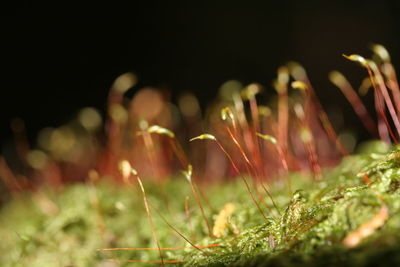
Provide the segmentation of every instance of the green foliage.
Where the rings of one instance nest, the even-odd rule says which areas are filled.
[[[322,264],[329,266],[339,265],[398,264],[400,260],[398,255],[400,236],[400,151],[396,146],[389,152],[381,142],[364,147],[357,155],[344,158],[338,167],[325,171],[323,180],[315,183],[308,174],[291,173],[293,195],[289,197],[283,181],[279,180],[271,184],[271,192],[281,212],[280,216],[269,213],[266,221],[260,214],[240,181],[216,185],[207,185],[206,194],[212,208],[204,202],[206,215],[212,221],[227,202],[232,202],[236,208],[228,223],[229,227],[236,227],[241,232],[227,231],[227,235],[217,239],[210,239],[188,183],[177,176],[165,184],[145,184],[149,200],[172,225],[197,245],[221,244],[217,247],[203,249],[206,253],[191,249],[164,251],[165,258],[185,260],[185,266],[239,266],[288,265],[297,264],[310,266]],[[109,258],[143,260],[159,260],[158,251],[97,251],[109,247],[156,247],[148,223],[140,191],[103,181],[93,187],[83,184],[69,185],[60,192],[43,189],[43,194],[58,207],[58,212],[49,215],[42,200],[36,193],[28,193],[17,197],[2,207],[0,215],[0,266],[95,266],[105,262]],[[372,218],[384,204],[388,206],[389,218],[383,226],[352,249],[346,248],[342,242],[347,235]],[[169,228],[152,208],[154,224],[162,247],[180,247],[189,245]],[[189,195],[190,219],[185,215],[184,202]],[[364,180],[365,173],[373,183],[367,185]],[[265,197],[267,204],[272,207],[269,198]],[[98,206],[93,201],[97,196]]]

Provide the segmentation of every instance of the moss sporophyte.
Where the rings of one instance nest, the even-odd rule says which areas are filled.
[[[237,81],[229,81],[222,85],[217,99],[203,113],[194,95],[185,92],[178,100],[178,105],[170,103],[160,91],[150,88],[139,89],[131,100],[124,94],[136,85],[136,76],[129,72],[118,77],[110,90],[104,127],[99,112],[92,108],[84,108],[75,120],[56,129],[46,128],[38,134],[37,148],[32,150],[23,136],[24,126],[21,120],[12,121],[18,156],[25,167],[21,170],[13,170],[5,158],[0,157],[0,177],[8,198],[2,206],[0,216],[0,265],[5,266],[99,266],[129,265],[228,266],[285,266],[289,265],[330,266],[400,265],[400,149],[397,143],[400,131],[400,93],[395,71],[385,47],[373,45],[373,60],[357,55],[344,56],[349,60],[357,62],[365,69],[368,80],[364,80],[358,93],[342,73],[330,72],[329,78],[342,92],[371,136],[372,141],[360,144],[355,148],[355,136],[332,123],[304,69],[293,61],[279,68],[273,86],[277,94],[276,99],[262,99],[264,88],[259,84],[242,85]],[[362,98],[372,87],[376,117],[370,114],[371,108],[363,104]]]

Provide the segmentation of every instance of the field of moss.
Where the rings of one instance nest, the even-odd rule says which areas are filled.
[[[199,186],[207,197],[209,203],[202,201],[211,226],[221,209],[228,203],[232,203],[236,209],[227,220],[222,236],[218,238],[210,238],[186,179],[179,175],[162,184],[145,183],[155,228],[161,247],[186,247],[190,245],[165,223],[156,210],[172,225],[196,245],[218,244],[218,247],[197,249],[193,248],[163,251],[164,260],[182,260],[174,265],[192,266],[290,266],[294,264],[308,266],[360,266],[399,265],[400,258],[400,149],[396,147],[389,148],[378,140],[363,146],[356,155],[347,157],[334,169],[325,169],[322,181],[315,181],[307,173],[291,173],[293,192],[290,196],[282,179],[270,183],[270,189],[279,211],[275,210],[266,196],[265,200],[270,208],[270,212],[263,206],[268,216],[267,220],[262,217],[253,203],[241,180],[223,183],[205,185],[198,181]],[[68,185],[57,191],[46,188],[36,192],[26,192],[14,197],[0,208],[0,266],[154,266],[156,263],[133,263],[110,261],[108,259],[151,261],[160,259],[158,250],[143,250],[103,251],[99,249],[115,247],[144,248],[156,248],[143,204],[143,200],[139,187],[134,189],[103,179],[94,185],[84,183]],[[381,224],[375,227],[370,226],[371,234],[361,238],[356,246],[350,248],[344,244],[343,240],[376,217],[383,206],[388,209],[388,219],[381,219]],[[371,183],[366,183],[365,173]],[[185,201],[189,208],[185,210]]]

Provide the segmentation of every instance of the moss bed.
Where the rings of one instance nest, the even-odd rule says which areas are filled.
[[[212,227],[220,210],[229,202],[236,206],[221,237],[210,238],[187,181],[180,175],[161,185],[144,183],[151,204],[155,230],[162,247],[180,247],[189,245],[167,225],[155,211],[155,206],[168,222],[197,245],[219,244],[219,247],[203,248],[201,252],[192,248],[163,251],[164,260],[184,260],[174,265],[195,266],[287,266],[291,265],[360,266],[399,265],[400,258],[400,149],[396,147],[389,148],[380,142],[371,142],[358,151],[356,155],[346,157],[336,168],[325,170],[322,181],[314,181],[307,173],[291,173],[293,194],[289,195],[282,178],[269,186],[281,214],[273,209],[266,220],[261,216],[240,180],[225,183],[200,186],[206,194],[209,204],[204,203],[206,215]],[[14,197],[0,208],[0,266],[125,266],[133,263],[108,261],[108,259],[140,260],[144,261],[159,260],[158,250],[134,251],[102,251],[98,249],[113,247],[157,247],[152,237],[141,194],[138,188],[133,190],[125,186],[113,184],[104,179],[94,186],[85,183],[69,185],[58,191],[42,187],[41,193],[28,192]],[[388,208],[388,217],[354,247],[345,246],[343,240],[377,215],[383,206]],[[189,206],[190,217],[185,210],[185,200]],[[155,263],[136,263],[138,265],[151,266]],[[365,173],[372,183],[366,184]]]

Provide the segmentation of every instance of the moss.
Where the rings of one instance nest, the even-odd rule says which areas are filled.
[[[326,170],[322,182],[315,182],[305,174],[293,173],[291,177],[295,192],[290,197],[280,180],[270,186],[281,215],[270,213],[266,221],[258,212],[240,181],[218,185],[207,185],[207,196],[212,207],[205,205],[207,216],[212,219],[227,202],[232,203],[237,207],[228,224],[239,230],[239,235],[227,230],[227,235],[217,239],[210,239],[190,190],[188,182],[181,178],[172,179],[164,185],[145,184],[150,202],[162,213],[171,224],[197,244],[219,243],[219,247],[203,249],[204,253],[192,249],[164,251],[164,258],[185,260],[185,266],[283,266],[295,264],[311,266],[323,264],[327,266],[342,265],[356,265],[399,264],[400,224],[400,150],[396,146],[389,152],[384,144],[376,142],[367,146],[355,156],[344,158],[340,165],[333,169]],[[19,196],[2,207],[0,215],[0,266],[94,266],[110,258],[144,260],[158,260],[158,251],[135,251],[101,252],[96,249],[108,247],[156,247],[151,235],[140,192],[105,182],[97,184],[95,192],[83,184],[70,185],[58,193],[44,189],[44,193],[58,208],[58,212],[50,215],[40,203],[45,201],[32,193]],[[390,215],[384,225],[352,249],[345,247],[342,242],[347,235],[372,218],[379,210],[382,205],[387,205]],[[153,210],[153,218],[159,240],[163,247],[186,246],[185,242],[169,228]],[[184,203],[186,196],[190,197],[190,220],[185,216]],[[98,209],[93,203],[93,193],[96,193],[99,204]],[[363,174],[367,174],[372,183],[367,186]]]

